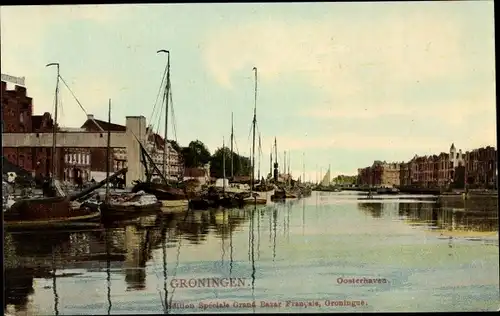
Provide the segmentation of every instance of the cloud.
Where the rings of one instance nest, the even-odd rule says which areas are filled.
[[[263,20],[208,32],[204,54],[205,65],[213,77],[221,86],[230,89],[236,73],[244,69],[248,70],[257,65],[262,83],[271,85],[282,77],[292,76],[303,82],[304,89],[315,89],[318,95],[322,96],[322,103],[304,104],[298,114],[318,118],[370,118],[391,115],[424,117],[430,113],[422,108],[430,109],[437,115],[444,115],[451,124],[457,126],[463,123],[467,116],[478,109],[491,112],[495,107],[494,50],[493,27],[493,15],[488,29],[484,29],[483,49],[475,46],[471,38],[478,37],[471,32],[467,33],[468,22],[450,6],[443,6],[440,11],[436,6],[422,4],[418,7],[409,5],[401,10],[386,10],[384,14],[372,14],[370,18],[356,19],[351,16],[334,15],[325,19],[289,21],[284,19]],[[455,94],[444,97],[443,84],[455,86]],[[470,84],[457,88],[458,83],[469,80]]]
[[[308,78],[316,86],[327,88],[344,95],[352,94],[363,87],[356,72],[369,67],[379,68],[385,75],[381,80],[388,81],[413,81],[417,79],[445,77],[462,73],[464,69],[459,41],[460,31],[456,26],[453,16],[437,16],[428,12],[418,11],[414,13],[397,14],[350,23],[346,28],[346,18],[336,18],[320,21],[305,21],[290,23],[284,20],[269,20],[250,23],[209,33],[205,53],[205,60],[210,71],[217,81],[224,85],[230,85],[231,74],[250,65],[257,66],[264,79],[271,80],[286,74],[299,74]]]
[[[49,62],[58,62],[62,57],[58,51],[53,52],[43,50],[44,42],[52,36],[57,28],[68,28],[78,22],[87,22],[96,23],[104,28],[115,22],[125,20],[131,17],[132,7],[123,5],[81,5],[75,6],[66,5],[62,6],[36,6],[2,7],[1,14],[1,42],[2,72],[19,77],[25,76],[28,96],[33,97],[34,113],[53,112],[54,102],[54,95],[56,80],[56,68],[49,69],[44,66]],[[69,76],[65,70],[65,65],[61,65],[61,75],[89,113],[99,112],[107,113],[107,104],[109,96],[117,96],[122,88],[111,74],[101,72],[97,75],[88,71],[79,72],[74,76]],[[60,90],[61,109],[59,113],[59,123],[71,126],[80,126],[86,118],[84,113],[61,81]],[[66,69],[76,65],[71,63]],[[35,52],[33,48],[41,48]]]
[[[496,102],[494,94],[490,93],[484,89],[462,92],[458,91],[459,97],[449,100],[433,100],[426,102],[423,107],[415,100],[409,102],[389,103],[382,102],[378,105],[371,102],[370,106],[361,104],[355,101],[351,106],[338,108],[333,105],[322,105],[307,107],[300,110],[298,114],[302,116],[320,119],[350,118],[357,119],[370,119],[388,116],[399,116],[411,118],[423,119],[433,117],[446,117],[446,123],[454,126],[458,126],[462,124],[472,115],[481,114],[485,114],[491,118],[495,116],[496,111],[495,104]]]

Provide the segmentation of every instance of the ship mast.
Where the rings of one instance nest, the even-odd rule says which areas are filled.
[[[285,177],[285,183],[286,181],[286,170],[287,172],[286,166],[287,164],[286,151],[284,151],[284,159],[283,174]]]
[[[274,178],[273,177],[272,162],[272,152],[273,148],[272,147],[274,146],[271,146],[270,155],[270,179]]]
[[[168,179],[167,160],[168,140],[167,135],[168,137],[168,113],[170,81],[170,52],[167,50],[160,50],[156,53],[167,53],[167,73],[166,84],[164,92],[164,97],[166,106],[165,115],[164,138],[163,161],[163,168],[162,170],[168,185]]]
[[[226,161],[225,152],[225,146],[224,137],[223,137],[222,154],[222,160],[223,178],[223,194],[225,191],[225,184],[226,174],[226,170],[225,159]]]
[[[303,151],[303,167],[302,178],[301,183],[305,183],[306,182],[305,179],[305,154]]]
[[[106,194],[105,199],[106,203],[109,203],[109,183],[110,163],[110,142],[111,130],[112,129],[108,128],[107,138],[107,142],[106,161],[107,159],[106,168]],[[108,124],[111,124],[111,99],[109,99],[108,110]]]
[[[253,135],[252,156],[252,164],[251,184],[251,188],[252,192],[254,189],[254,185],[255,167],[255,140],[256,120],[256,112],[257,92],[257,68],[255,67],[254,66],[253,70],[255,74],[255,80],[254,101],[254,110],[253,123],[252,121],[253,126],[252,131],[253,129]]]
[[[52,159],[52,181],[54,185],[55,183],[55,177],[57,169],[57,160],[56,155],[57,157],[56,146],[57,125],[58,117],[58,101],[59,85],[60,71],[60,67],[59,63],[50,63],[45,66],[47,67],[52,66],[56,66],[57,68],[57,78],[56,82],[55,99],[54,121],[53,124],[53,136]]]
[[[258,174],[257,181],[259,181],[259,184],[261,179],[260,173],[261,157],[261,136],[259,132],[259,136],[258,153]]]
[[[279,174],[278,163],[278,159],[277,142],[276,138],[275,136],[274,147],[275,153],[274,174],[274,179],[276,183],[278,182]]]
[[[233,155],[234,157],[233,148],[234,136],[233,119],[233,113],[231,113],[231,142],[230,146],[231,156],[231,179],[233,179],[234,175],[234,170]]]

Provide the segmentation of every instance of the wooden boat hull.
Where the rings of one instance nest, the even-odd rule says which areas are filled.
[[[21,221],[34,220],[45,220],[53,218],[66,218],[71,216],[70,211],[71,207],[69,199],[66,197],[53,197],[49,198],[39,198],[25,199],[17,201],[12,205],[8,211],[4,213],[4,219],[9,220],[17,220]]]
[[[251,205],[255,204],[259,205],[263,205],[267,204],[267,199],[259,198],[253,198],[252,197],[244,199],[244,203],[247,205]]]
[[[167,208],[171,207],[176,208],[181,207],[185,207],[187,208],[189,204],[189,202],[186,198],[186,200],[161,200],[162,207],[166,207]]]
[[[165,184],[161,184],[144,182],[139,182],[132,188],[132,192],[136,193],[140,191],[144,191],[146,193],[155,195],[158,200],[186,200],[186,195],[183,190],[166,186]]]
[[[5,220],[4,225],[5,229],[10,231],[13,230],[31,230],[50,229],[87,228],[94,227],[98,227],[101,225],[95,221],[99,221],[101,217],[100,212],[94,211],[90,213],[85,215],[75,216],[68,218],[55,218],[49,219],[27,220],[19,220],[15,221]]]
[[[107,204],[103,203],[101,206],[102,213],[107,215],[114,214],[128,214],[133,213],[146,212],[150,211],[152,212],[161,210],[162,204],[159,200],[157,203],[144,205],[127,205],[111,204]]]

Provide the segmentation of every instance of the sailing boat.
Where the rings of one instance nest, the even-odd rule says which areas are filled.
[[[245,199],[245,202],[249,203],[260,204],[267,204],[267,201],[271,199],[271,197],[274,193],[274,189],[268,190],[267,186],[264,187],[260,186],[256,190],[255,181],[255,155],[256,127],[257,121],[256,116],[257,94],[257,69],[255,66],[253,69],[255,76],[254,102],[254,114],[252,124],[252,132],[253,138],[251,168],[251,186],[250,188],[251,192],[251,196]],[[259,145],[260,143],[260,135],[259,137]],[[263,189],[265,191],[259,191]],[[260,169],[259,174],[260,176]]]
[[[259,181],[258,185],[255,186],[254,191],[258,193],[260,197],[268,199],[274,194],[274,186],[272,186],[269,182],[265,180],[260,178],[260,156],[259,159],[259,166],[258,175]],[[259,133],[259,157],[261,154],[261,137]]]
[[[271,195],[271,200],[276,201],[274,200],[279,200],[281,201],[286,199],[286,192],[284,186],[280,186],[279,181],[279,168],[278,161],[277,142],[276,138],[275,136],[274,147],[275,155],[274,172],[273,177],[275,186],[278,188],[274,190],[274,194]]]
[[[35,229],[76,226],[90,226],[99,225],[96,223],[88,223],[88,221],[100,220],[100,210],[94,210],[84,206],[73,204],[69,197],[65,194],[56,178],[57,169],[56,164],[57,160],[56,141],[57,132],[58,104],[59,80],[60,76],[58,63],[50,63],[45,66],[57,66],[57,79],[55,97],[55,107],[53,129],[52,168],[52,184],[51,188],[55,196],[38,198],[23,199],[15,202],[8,211],[4,212],[4,224],[6,229]]]
[[[320,186],[325,187],[331,186],[330,185],[331,177],[330,168],[329,168],[323,178],[321,182],[320,181]]]
[[[101,203],[99,196],[92,202],[85,202],[89,205],[97,205],[100,207],[104,220],[114,219],[114,217],[122,215],[137,215],[137,213],[150,212],[157,212],[161,206],[161,204],[154,195],[142,192],[134,193],[122,193],[118,195],[111,195],[109,186],[110,170],[110,149],[111,133],[109,128],[107,135],[106,172],[106,189],[105,200]],[[108,109],[108,123],[111,124],[111,100],[110,98]]]
[[[331,183],[331,176],[330,165],[327,171],[322,180],[318,186],[316,190],[321,191],[337,192],[341,192],[342,191],[338,188],[332,188]]]
[[[184,190],[173,187],[168,181],[168,157],[167,152],[169,147],[168,136],[168,126],[169,100],[171,100],[170,71],[170,52],[166,50],[160,50],[156,53],[167,53],[167,60],[166,83],[163,96],[166,104],[165,111],[165,126],[164,135],[163,158],[163,171],[158,170],[156,164],[147,152],[143,145],[139,141],[143,158],[143,163],[146,169],[146,182],[136,181],[136,185],[133,187],[132,192],[136,192],[143,191],[147,193],[154,194],[164,207],[183,207],[188,208],[188,200]],[[164,183],[155,183],[151,182],[152,173],[148,172],[147,160],[152,164],[153,170],[157,172]]]

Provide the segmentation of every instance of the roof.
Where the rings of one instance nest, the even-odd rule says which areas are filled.
[[[49,120],[47,128],[52,128],[53,121],[50,113],[48,112],[46,112],[42,115],[32,115],[31,119],[32,121],[32,129],[34,130],[38,130],[42,128],[42,124],[44,119],[45,118]]]
[[[157,148],[162,149],[164,148],[164,138],[158,134],[156,133],[150,133],[148,137],[148,141],[153,142]],[[168,142],[172,145],[173,145],[173,141],[172,140],[168,140]],[[150,130],[150,129],[149,126],[146,130],[147,134]],[[176,149],[173,147],[172,147],[172,148]]]
[[[126,131],[126,127],[122,125],[111,123],[96,119],[87,119],[81,127],[82,128],[87,129],[92,128],[99,129],[99,128],[96,124],[96,123],[105,131]]]

